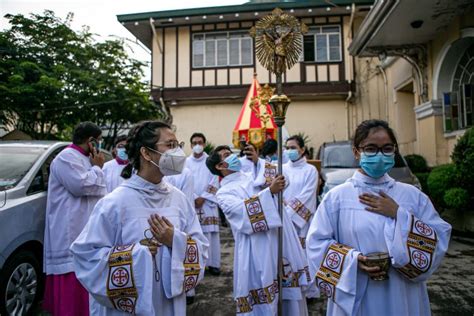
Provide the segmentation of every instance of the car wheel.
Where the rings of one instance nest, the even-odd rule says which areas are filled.
[[[16,253],[8,259],[3,268],[0,277],[0,315],[25,315],[29,313],[39,300],[42,282],[42,275],[40,265],[33,253],[29,251],[23,250]]]

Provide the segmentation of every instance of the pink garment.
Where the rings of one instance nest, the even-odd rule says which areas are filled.
[[[74,272],[60,275],[46,275],[45,293],[44,296],[43,309],[50,313],[53,316],[89,316],[89,295],[86,289],[81,284],[76,277]]]
[[[67,146],[67,148],[71,148],[76,150],[83,154],[85,156],[89,156],[89,154],[85,152],[85,150],[79,146],[74,144],[71,144]]]

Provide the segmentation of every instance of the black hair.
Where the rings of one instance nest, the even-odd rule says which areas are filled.
[[[267,139],[264,144],[262,149],[261,154],[264,157],[269,156],[276,153],[278,149],[278,144],[276,140],[272,139]]]
[[[394,131],[390,128],[388,123],[383,120],[372,119],[370,120],[366,120],[360,123],[356,129],[353,139],[353,145],[357,150],[359,147],[361,142],[367,138],[369,134],[372,129],[383,129],[386,131],[394,145],[398,148],[398,143]]]
[[[216,169],[216,165],[217,165],[221,162],[221,158],[219,154],[220,151],[226,149],[230,151],[231,151],[230,147],[226,145],[220,145],[215,148],[206,159],[206,165],[210,171],[213,175],[217,175],[223,177],[223,175],[220,170]]]
[[[127,140],[127,136],[125,135],[121,135],[117,137],[114,143],[114,147],[116,147],[118,143],[123,142],[121,141],[125,141]]]
[[[198,137],[202,138],[205,144],[206,142],[206,138],[203,133],[197,132],[195,134],[194,132],[190,138],[190,143],[192,143],[193,138]]]
[[[125,146],[129,160],[128,165],[122,170],[121,176],[126,179],[131,177],[133,169],[140,170],[140,149],[143,147],[148,147],[155,150],[156,144],[160,138],[160,129],[171,129],[171,126],[161,121],[142,121],[133,126],[128,135],[127,142]]]
[[[304,148],[305,144],[304,139],[299,135],[294,135],[290,137],[285,141],[287,142],[291,140],[293,140],[297,142],[300,148]]]
[[[90,137],[97,138],[101,136],[102,132],[102,131],[99,126],[92,122],[86,121],[87,122],[82,122],[77,125],[74,130],[72,140],[73,144],[77,145],[84,144]]]

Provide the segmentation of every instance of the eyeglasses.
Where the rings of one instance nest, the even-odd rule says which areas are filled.
[[[183,148],[185,143],[183,142],[179,142],[176,140],[173,141],[161,142],[156,143],[158,144],[156,145],[164,145],[169,148],[172,149],[174,149],[178,147]]]
[[[375,156],[379,152],[380,152],[385,156],[392,156],[394,155],[396,150],[396,146],[393,144],[387,144],[381,147],[379,147],[375,145],[370,144],[370,145],[359,147],[366,156],[371,157]]]

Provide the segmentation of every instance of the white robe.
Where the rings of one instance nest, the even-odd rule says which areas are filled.
[[[93,212],[87,225],[71,247],[74,257],[75,270],[77,277],[91,295],[90,315],[124,315],[126,311],[130,312],[134,311],[136,315],[185,315],[186,311],[185,291],[192,290],[203,276],[208,246],[207,241],[202,232],[194,210],[182,193],[163,181],[157,185],[150,183],[136,174],[99,202]],[[139,243],[144,239],[144,231],[150,227],[147,220],[154,213],[164,216],[174,225],[173,245],[171,249],[163,245],[159,249],[154,261],[148,248]]]
[[[121,174],[126,164],[119,164],[116,159],[114,159],[105,163],[102,170],[103,170],[106,183],[107,191],[111,192],[117,187],[125,180],[121,176]]]
[[[308,233],[306,244],[311,276],[316,279],[319,290],[329,296],[327,315],[430,315],[430,305],[425,281],[437,270],[448,247],[451,226],[440,218],[427,196],[413,186],[397,182],[387,175],[379,179],[372,179],[357,171],[347,182],[331,190],[324,198],[316,213]],[[361,253],[366,254],[373,252],[388,252],[391,258],[391,265],[388,273],[389,279],[384,281],[375,281],[370,279],[368,274],[358,268],[357,256]],[[366,206],[359,202],[358,196],[363,193],[377,193],[382,190],[399,204],[396,220],[365,210]]]
[[[191,204],[194,205],[194,182],[192,174],[190,169],[185,166],[180,174],[171,176],[167,176],[163,177],[163,180],[168,183],[171,184],[183,193]]]
[[[250,174],[255,180],[257,178],[262,169],[261,169],[265,164],[265,160],[261,158],[258,158],[258,160],[256,164],[245,156],[238,158],[241,162],[242,168],[241,166],[241,171],[246,174]]]
[[[285,177],[290,184],[285,188],[284,193],[285,209],[289,217],[293,222],[296,227],[300,241],[305,249],[305,240],[313,215],[316,210],[317,199],[316,192],[318,180],[318,173],[315,167],[307,163],[306,157],[294,162],[290,161],[282,166]]]
[[[219,187],[218,177],[212,174],[206,166],[207,153],[204,153],[200,158],[195,158],[193,154],[187,158],[186,165],[191,171],[194,184],[194,199],[201,198],[205,200],[201,208],[196,209],[202,229],[208,239],[210,244],[209,249],[209,255],[208,266],[220,268],[220,240],[219,231],[220,219],[218,211],[218,206],[216,197],[216,193]]]
[[[250,315],[274,315],[277,311],[278,290],[277,273],[278,241],[277,228],[281,226],[282,222],[278,213],[277,204],[268,188],[258,192],[254,182],[244,173],[238,172],[226,176],[221,182],[221,187],[217,193],[217,200],[231,226],[235,241],[234,258],[234,298],[237,305],[237,312]],[[283,299],[296,302],[295,306],[300,312],[305,310],[305,305],[300,286],[306,285],[306,277],[304,271],[306,261],[300,244],[293,226],[284,212],[283,223],[284,227],[283,246],[284,268],[284,277],[283,282],[284,288]],[[299,303],[304,303],[302,308]]]
[[[64,274],[74,271],[71,253],[69,249],[72,243],[80,233],[88,221],[89,216],[98,200],[107,193],[103,171],[99,167],[91,165],[89,157],[73,148],[66,148],[58,154],[51,164],[48,186],[47,204],[45,218],[44,249],[44,256],[43,271],[48,275],[57,275]]]

